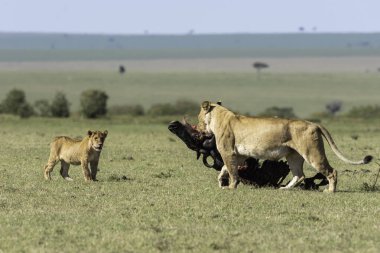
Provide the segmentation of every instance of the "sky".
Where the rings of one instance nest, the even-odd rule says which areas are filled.
[[[301,26],[304,32],[380,32],[380,0],[237,0],[97,0],[0,0],[0,32],[42,32],[75,33],[118,34],[182,34],[193,33],[197,34],[214,33],[277,33],[300,32]]]

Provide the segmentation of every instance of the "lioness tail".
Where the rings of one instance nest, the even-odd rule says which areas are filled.
[[[347,163],[354,165],[360,165],[367,164],[372,161],[373,157],[369,155],[365,156],[362,160],[358,161],[354,161],[350,160],[343,155],[336,145],[329,132],[323,126],[319,125],[317,125],[319,129],[320,129],[322,134],[325,138],[333,151],[341,160]]]

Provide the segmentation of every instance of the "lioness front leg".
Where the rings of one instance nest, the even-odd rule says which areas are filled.
[[[229,175],[226,165],[224,165],[221,170],[220,174],[218,176],[219,187],[221,188],[225,188],[223,187],[226,186],[226,181],[228,185],[229,179]]]
[[[90,170],[88,166],[88,161],[86,160],[82,160],[81,163],[82,168],[84,176],[85,181],[92,181],[91,174]]]
[[[92,161],[91,163],[90,161],[91,173],[91,177],[93,181],[97,181],[96,177],[98,169],[98,161]]]
[[[239,182],[238,171],[238,164],[236,155],[232,154],[234,155],[222,155],[222,157],[229,175],[229,188],[232,189],[236,189]]]

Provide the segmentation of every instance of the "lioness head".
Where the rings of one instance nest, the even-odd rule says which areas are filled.
[[[202,132],[211,133],[212,133],[210,128],[209,127],[211,119],[210,111],[211,112],[215,106],[217,106],[221,105],[221,102],[217,102],[216,104],[213,104],[209,101],[204,101],[203,103],[202,101],[200,112],[198,116],[198,124],[197,129]]]
[[[89,130],[88,133],[89,138],[91,145],[92,148],[96,151],[101,151],[106,137],[107,137],[108,132],[106,129],[104,132],[98,131],[93,131]]]

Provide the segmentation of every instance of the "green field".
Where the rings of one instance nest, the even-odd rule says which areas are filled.
[[[8,116],[0,116],[1,131],[3,135],[0,155],[0,252],[378,252],[380,245],[380,196],[378,191],[370,192],[363,189],[363,183],[373,184],[378,167],[375,163],[357,167],[345,165],[332,154],[328,147],[327,153],[332,165],[339,170],[338,193],[328,194],[316,191],[259,189],[240,184],[237,190],[220,190],[217,185],[216,172],[203,166],[201,161],[195,161],[195,153],[187,149],[184,144],[167,130],[167,125],[156,123],[147,124],[126,119],[94,120],[32,118],[24,120]],[[70,173],[75,182],[66,182],[60,177],[58,164],[53,173],[53,180],[47,183],[43,178],[43,167],[49,155],[49,142],[55,135],[83,136],[89,128],[109,131],[99,165],[98,182],[84,183],[81,168],[72,165]],[[341,120],[323,122],[333,135],[338,145],[347,156],[357,159],[367,154],[379,155],[380,121]],[[306,176],[316,173],[306,165]],[[359,135],[357,140],[352,139],[351,135]],[[165,123],[170,119],[162,119]]]
[[[256,114],[271,106],[293,107],[296,114],[301,117],[309,117],[312,113],[324,111],[326,103],[337,100],[343,101],[343,111],[348,111],[352,106],[374,104],[379,104],[380,85],[379,87],[380,75],[377,73],[364,73],[296,74],[264,73],[259,81],[255,73],[142,73],[134,72],[121,76],[116,73],[108,72],[48,72],[2,71],[0,75],[0,100],[4,99],[7,92],[14,88],[18,88],[25,91],[27,99],[32,102],[38,99],[52,99],[57,91],[63,91],[72,105],[71,108],[74,112],[79,110],[79,96],[82,91],[88,89],[101,89],[106,91],[109,96],[109,105],[132,104],[141,104],[147,109],[153,104],[158,103],[173,102],[179,99],[187,99],[199,103],[206,99],[214,101],[221,100],[230,108],[245,113]]]
[[[78,117],[80,93],[88,89],[102,89],[109,95],[108,105],[141,105],[147,110],[152,104],[172,102],[183,99],[200,103],[204,100],[222,100],[225,106],[241,113],[257,114],[272,106],[292,107],[296,115],[303,118],[312,118],[314,113],[324,112],[326,103],[340,100],[343,104],[342,116],[354,106],[380,104],[380,76],[379,72],[380,34],[311,34],[164,36],[144,36],[41,34],[0,34],[0,102],[10,90],[16,88],[24,90],[30,104],[40,99],[52,100],[56,92],[63,91],[71,104],[72,118],[63,119],[30,117],[26,119],[0,113],[0,131],[2,138],[0,153],[0,252],[273,252],[380,252],[380,182],[372,189],[379,167],[380,119],[351,119],[340,117],[322,119],[322,123],[331,133],[336,143],[345,155],[354,160],[373,154],[375,161],[365,166],[344,165],[326,146],[327,155],[331,164],[338,172],[338,191],[334,194],[296,189],[285,191],[269,188],[256,189],[247,185],[241,185],[235,190],[223,190],[218,188],[216,171],[206,168],[184,144],[166,128],[171,120],[180,120],[184,115],[157,117],[108,116],[102,119],[88,120]],[[49,156],[49,144],[54,136],[83,136],[90,130],[109,130],[99,165],[98,182],[85,183],[79,166],[71,166],[70,172],[73,182],[64,181],[59,174],[59,165],[53,170],[53,181],[44,181],[43,168]],[[266,60],[270,65],[259,78],[252,68],[252,61]],[[117,73],[117,65],[126,63],[127,72],[124,76]],[[306,177],[313,176],[316,172],[305,163]]]

